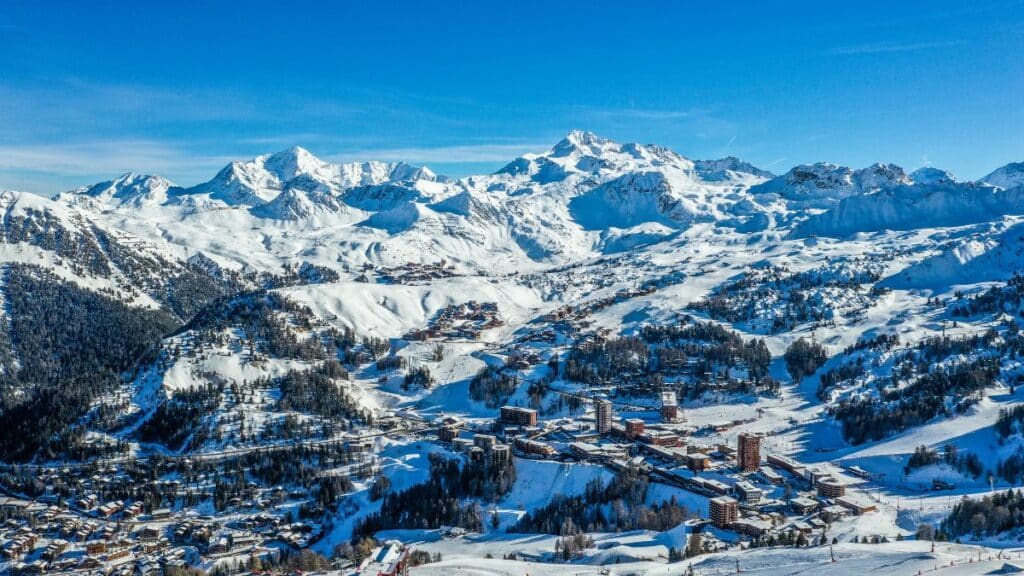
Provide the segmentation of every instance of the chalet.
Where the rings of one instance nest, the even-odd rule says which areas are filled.
[[[67,547],[68,543],[67,541],[57,539],[59,540],[54,540],[47,546],[42,555],[42,558],[51,562],[59,557]]]
[[[25,517],[26,514],[32,502],[30,501],[4,496],[0,496],[0,510],[6,517]]]
[[[170,518],[171,514],[171,510],[168,508],[159,508],[161,509],[156,509],[151,512],[150,516],[152,520],[165,520]]]
[[[357,576],[397,576],[404,571],[407,563],[409,550],[404,548],[398,541],[391,541],[376,550],[362,562],[356,572]]]
[[[229,552],[232,548],[231,539],[226,535],[221,535],[209,546],[208,551],[212,554],[221,554]]]
[[[844,506],[838,505],[832,505],[822,508],[820,514],[821,518],[828,522],[832,522],[850,515],[852,511]]]
[[[800,521],[796,521],[790,524],[790,528],[794,530],[805,534],[809,534],[813,532],[813,527],[808,522]]]

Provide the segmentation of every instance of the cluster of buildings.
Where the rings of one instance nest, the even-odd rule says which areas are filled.
[[[472,461],[486,462],[496,464],[503,464],[512,459],[512,447],[504,443],[500,443],[495,435],[478,432],[467,437],[462,435],[466,423],[453,418],[448,418],[440,425],[438,439],[443,442],[451,444],[453,451],[466,455]]]
[[[308,511],[318,506],[314,495],[302,487],[260,486],[252,481],[221,502],[217,517],[204,515],[204,511],[189,504],[206,505],[214,494],[215,465],[203,464],[204,471],[180,472],[194,465],[187,460],[150,463],[139,460],[127,464],[27,469],[28,478],[42,493],[30,499],[0,496],[0,573],[35,574],[74,571],[90,574],[143,576],[220,558],[272,558],[285,549],[301,550],[309,546],[323,530],[318,523],[292,522],[293,511],[304,506]],[[145,474],[138,475],[141,466],[151,466]]]
[[[610,400],[599,398],[594,400],[594,409],[595,429],[599,435],[612,435],[624,438],[628,441],[656,447],[677,447],[683,445],[683,440],[677,431],[656,425],[650,427],[643,419],[633,418],[623,420],[621,424],[615,421],[613,406]],[[682,413],[679,407],[675,392],[666,391],[661,394],[661,406],[659,413],[663,424],[676,423],[682,421]]]
[[[741,433],[738,437],[736,452],[736,468],[740,479],[709,499],[709,517],[712,524],[718,528],[731,530],[747,536],[757,538],[784,532],[794,535],[800,533],[809,538],[824,532],[828,524],[847,516],[868,514],[877,510],[877,505],[866,496],[841,479],[782,455],[766,454],[766,464],[761,463],[761,444],[759,435]],[[795,493],[786,498],[768,498],[769,492],[777,492],[778,486],[785,485],[796,488]],[[754,485],[755,481],[768,488],[764,489]]]
[[[566,305],[540,317],[538,321],[545,323],[550,323],[568,320],[579,320],[594,313],[626,300],[651,294],[656,291],[656,287],[652,285],[646,285],[635,288],[618,290],[614,295],[589,300],[579,305]]]
[[[265,519],[248,519],[234,520],[230,529],[211,519],[205,520],[193,517],[156,518],[154,514],[142,514],[138,520],[107,521],[86,516],[68,508],[54,505],[41,507],[32,501],[4,498],[0,503],[6,519],[0,531],[0,550],[11,574],[40,574],[75,570],[104,575],[141,576],[164,573],[169,568],[183,568],[198,560],[189,550],[197,550],[202,557],[213,558],[228,556],[270,558],[278,555],[280,548],[276,543],[286,544],[298,549],[308,546],[313,527],[302,523],[287,524],[283,518],[264,513]]]
[[[0,512],[5,519],[0,529],[0,552],[9,572],[15,576],[74,571],[93,572],[100,574],[126,576],[142,576],[161,573],[171,568],[187,566],[185,548],[171,544],[166,538],[160,538],[158,525],[143,525],[133,521],[111,522],[98,518],[84,517],[65,506],[7,497],[1,497]]]
[[[642,419],[628,419],[621,423],[615,421],[612,403],[605,399],[596,399],[594,403],[594,427],[588,428],[574,420],[558,425],[538,426],[538,410],[515,406],[504,406],[500,408],[499,416],[487,430],[476,430],[477,435],[491,433],[497,434],[510,444],[515,454],[522,457],[544,459],[564,455],[579,459],[604,462],[626,458],[631,451],[627,445],[600,444],[601,437],[616,437],[652,447],[674,447],[682,445],[682,440],[677,433],[659,426],[648,426]],[[465,425],[459,421],[451,419],[441,423],[438,432],[438,440],[453,444],[456,450],[462,452],[469,448],[467,439],[459,437]],[[669,393],[673,402],[675,398],[674,393]]]
[[[443,259],[435,263],[417,263],[409,262],[396,267],[383,269],[378,272],[378,278],[385,283],[408,285],[414,283],[455,276],[454,268]],[[364,274],[373,270],[373,264],[366,264],[363,268]]]
[[[419,330],[415,330],[405,335],[405,339],[410,340],[423,341],[436,338],[455,338],[475,340],[480,338],[483,331],[503,326],[505,322],[498,316],[498,308],[495,302],[479,302],[472,300],[465,303],[447,306],[439,311],[428,323],[427,327]]]
[[[515,406],[503,406],[493,424],[477,424],[476,434],[463,438],[464,425],[454,420],[441,425],[439,439],[452,443],[455,450],[476,458],[507,458],[513,453],[519,457],[573,459],[601,464],[614,469],[631,469],[648,475],[652,481],[669,484],[707,497],[710,522],[716,527],[756,539],[786,534],[792,539],[802,535],[810,540],[822,535],[829,524],[847,516],[866,514],[877,510],[875,503],[850,485],[849,480],[783,455],[763,452],[763,435],[746,431],[739,432],[734,443],[695,443],[694,428],[680,425],[683,415],[674,392],[662,393],[658,422],[637,418],[617,419],[612,401],[602,398],[593,399],[592,426],[587,426],[587,419],[568,418],[539,423],[537,410]]]
[[[562,456],[604,463],[628,458],[630,452],[636,452],[629,445],[601,443],[602,437],[623,439],[643,447],[668,448],[681,446],[683,442],[679,434],[656,424],[650,427],[641,419],[628,419],[620,423],[616,421],[612,403],[605,399],[595,399],[594,404],[594,425],[590,428],[573,418],[561,423],[549,423],[543,427],[539,426],[537,410],[516,406],[501,406],[498,418],[490,425],[476,428],[472,439],[460,437],[466,428],[466,423],[451,417],[441,422],[438,431],[438,440],[452,444],[455,450],[474,456],[473,447],[487,450],[488,446],[475,444],[477,437],[494,438],[501,437],[519,457],[547,459]],[[674,409],[676,405],[674,393],[668,392],[664,398]],[[679,421],[679,413],[675,409],[669,414],[673,421]]]
[[[687,431],[667,424],[682,420],[674,393],[668,392],[662,398],[660,415],[663,422],[651,424],[638,417],[617,421],[610,401],[598,398],[594,401],[592,430],[575,422],[548,422],[545,427],[538,426],[537,410],[512,406],[503,406],[491,429],[506,439],[517,456],[548,458],[563,457],[603,464],[615,469],[630,468],[648,474],[653,481],[666,483],[709,497],[709,519],[716,527],[756,538],[787,531],[792,538],[798,532],[812,539],[830,523],[847,516],[866,514],[877,509],[874,503],[843,479],[783,455],[763,453],[763,435],[740,431],[734,444],[702,444],[693,442]],[[451,427],[445,434],[461,452],[482,451],[477,457],[485,457],[490,446],[501,446],[494,435],[477,433],[473,438],[457,439],[458,429]]]
[[[565,305],[550,312],[535,318],[532,323],[541,326],[537,329],[528,331],[519,338],[519,342],[553,342],[557,340],[559,334],[574,337],[593,327],[594,323],[588,318],[594,313],[629,299],[653,293],[658,288],[652,284],[648,284],[636,288],[620,290],[613,295],[590,300],[578,305]],[[597,331],[596,336],[600,337],[610,334],[610,330],[602,329]]]

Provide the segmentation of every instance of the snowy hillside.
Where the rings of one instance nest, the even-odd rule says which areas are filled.
[[[904,185],[871,194],[853,196],[843,200],[834,208],[822,214],[812,216],[795,228],[794,233],[800,235],[846,236],[858,232],[872,232],[886,230],[906,230],[961,226],[992,221],[1007,215],[1018,215],[1024,212],[1024,189],[1019,188],[1006,190],[972,183],[941,182],[929,185]]]
[[[52,201],[30,193],[4,192],[0,197],[0,208],[4,215],[0,262],[41,266],[66,281],[96,292],[103,292],[134,306],[155,307],[166,305],[173,309],[184,302],[174,303],[177,282],[214,283],[203,270],[196,268],[182,258],[184,252],[178,247],[156,240],[144,239],[109,225],[95,212],[80,209],[77,202],[70,206],[60,201]],[[126,205],[143,196],[165,193],[170,183],[158,177],[143,177],[129,174],[111,183],[105,183],[81,190],[92,200],[124,201]]]

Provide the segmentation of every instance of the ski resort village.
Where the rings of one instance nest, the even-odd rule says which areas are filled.
[[[299,147],[230,163],[202,184],[182,188],[160,176],[130,173],[48,198],[20,190],[1,193],[0,572],[15,575],[283,574],[508,576],[796,574],[963,575],[1024,573],[1024,333],[1024,163],[1009,164],[974,182],[933,167],[908,172],[893,163],[851,168],[827,163],[799,165],[778,175],[736,158],[693,160],[663,146],[619,142],[575,130],[549,148],[513,159],[494,173],[455,178],[404,163],[330,163]]]

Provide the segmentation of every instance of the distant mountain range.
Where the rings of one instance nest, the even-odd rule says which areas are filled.
[[[857,169],[825,163],[798,166],[778,176],[736,158],[692,161],[662,146],[617,143],[588,132],[574,131],[545,152],[518,157],[493,174],[448,179],[428,169],[399,162],[329,163],[298,147],[229,164],[207,182],[184,189],[157,175],[125,174],[115,179],[60,194],[50,201],[9,192],[13,205],[30,205],[42,213],[68,215],[137,236],[185,259],[198,253],[229,269],[266,271],[303,260],[353,270],[366,264],[388,266],[444,259],[463,271],[494,273],[534,269],[653,244],[702,229],[747,236],[749,240],[785,237],[846,237],[885,230],[915,230],[992,222],[1024,212],[1024,163],[1007,164],[976,182],[961,181],[941,169],[924,168],[908,174],[899,165],[879,164]]]

